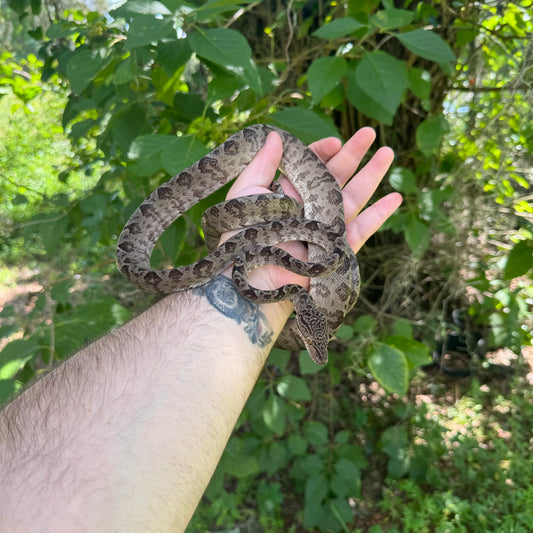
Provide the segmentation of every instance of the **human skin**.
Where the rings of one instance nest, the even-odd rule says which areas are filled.
[[[131,321],[80,351],[30,386],[0,412],[0,532],[179,532],[185,529],[205,489],[272,346],[293,308],[290,302],[256,305],[241,298],[223,276],[203,288],[171,294]],[[362,170],[350,179],[376,136],[371,128],[361,129],[343,147],[338,139],[326,138],[311,146],[343,186],[348,240],[356,252],[402,202],[396,192],[384,197],[362,211],[392,162],[393,154],[389,148],[380,148]],[[279,164],[282,150],[280,137],[273,133],[255,158],[236,181],[227,197],[266,192]],[[308,288],[308,279],[270,265],[253,271],[250,277],[251,284],[267,289],[294,282]],[[233,292],[235,304],[230,310],[220,307],[216,294],[220,287]],[[286,250],[305,259],[305,248],[299,243],[286,243]],[[280,179],[286,193],[298,197],[288,180]]]

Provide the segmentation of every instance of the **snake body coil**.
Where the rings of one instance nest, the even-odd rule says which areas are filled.
[[[141,204],[124,227],[117,244],[117,261],[120,271],[133,283],[146,292],[172,293],[203,285],[234,263],[232,277],[238,290],[251,301],[272,302],[289,299],[294,305],[297,319],[289,319],[275,346],[293,350],[307,349],[314,362],[324,364],[327,360],[327,343],[357,300],[359,289],[359,273],[356,259],[347,241],[342,194],[337,182],[317,156],[297,138],[273,126],[253,125],[237,133],[200,160],[159,187]],[[281,168],[302,198],[303,206],[283,194],[269,194],[238,198],[215,206],[206,212],[206,240],[212,252],[194,264],[166,270],[153,270],[150,265],[150,256],[159,237],[169,225],[191,207],[239,175],[263,145],[270,131],[276,131],[284,141]],[[302,275],[311,276],[309,293],[297,285],[288,285],[266,292],[248,285],[247,276],[252,269],[265,264],[277,264]],[[308,243],[308,263],[299,261],[274,245],[291,240],[300,240]],[[238,228],[244,228],[218,248],[213,249],[221,232]]]

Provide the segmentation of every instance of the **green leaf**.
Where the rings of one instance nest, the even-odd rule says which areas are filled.
[[[158,42],[170,35],[173,30],[173,20],[171,17],[157,18],[151,15],[137,15],[132,20],[129,26],[127,34],[127,39],[125,43],[125,48],[129,50],[147,45],[151,43]]]
[[[6,318],[15,317],[16,315],[15,309],[13,305],[5,305],[1,311],[0,309],[0,318]]]
[[[70,137],[73,140],[77,141],[82,138],[87,136],[88,133],[95,127],[97,123],[94,119],[85,119],[87,120],[82,120],[73,124],[71,128]]]
[[[1,326],[0,327],[0,339],[11,336],[15,333],[20,329],[17,325],[13,324],[5,324]]]
[[[123,17],[133,14],[156,15],[170,15],[171,13],[164,4],[156,0],[128,0],[110,13],[114,18]]]
[[[345,17],[343,18],[338,18],[316,30],[312,35],[319,38],[329,40],[344,37],[352,34],[365,26],[365,25],[350,17]]]
[[[10,379],[0,379],[0,406],[6,403],[10,398],[17,390],[17,384],[14,380]]]
[[[326,498],[328,491],[329,487],[327,479],[323,472],[319,472],[311,475],[308,479],[305,486],[305,497],[306,507],[312,502],[315,504],[319,504]]]
[[[222,14],[232,11],[236,11],[242,8],[244,4],[252,3],[254,0],[241,1],[237,2],[233,0],[208,0],[208,1],[199,5],[195,10],[191,12],[192,19],[196,22],[210,22],[214,20],[219,21]]]
[[[115,114],[110,125],[113,139],[117,146],[124,154],[128,153],[133,140],[146,131],[148,127],[148,122],[146,116],[146,108],[143,104],[137,103],[133,103]]]
[[[353,511],[351,506],[348,502],[348,498],[340,496],[334,499],[333,499],[328,502],[331,513],[334,517],[336,523],[339,523],[345,527],[347,532],[347,526],[345,525],[353,521]]]
[[[264,405],[266,400],[264,383],[261,380],[254,389],[251,394],[247,401],[245,411],[249,413],[251,418],[261,418]]]
[[[280,482],[269,482],[262,480],[259,484],[254,498],[256,499],[258,507],[258,516],[272,516],[277,513],[284,501],[284,494]],[[238,527],[238,531],[234,531],[234,533],[239,533],[242,528]]]
[[[44,220],[40,222],[37,228],[41,236],[45,250],[50,255],[54,254],[58,246],[66,233],[69,225],[69,221],[68,217],[62,214],[51,214],[43,216],[50,221]]]
[[[357,66],[354,73],[349,78],[347,90],[347,96],[351,103],[360,111],[368,116],[381,121],[388,125],[392,124],[393,117],[401,101],[404,91],[408,84],[407,73],[405,63],[384,52],[376,51],[365,54]]]
[[[330,92],[334,89],[346,71],[347,67],[346,59],[340,57],[320,57],[311,64],[307,72],[309,90],[310,90],[313,104],[317,104]]]
[[[405,225],[408,217],[408,214],[402,211],[397,210],[394,214],[390,216],[380,228],[378,231],[381,232],[390,230],[397,234],[401,233],[405,229]]]
[[[219,75],[210,80],[208,86],[208,91],[207,102],[212,102],[229,98],[238,92],[240,88],[240,84],[239,80],[232,76],[226,75]]]
[[[441,212],[439,207],[442,203],[451,198],[454,193],[454,188],[450,186],[437,189],[432,189],[420,191],[418,195],[418,204],[420,211],[421,217],[427,220],[434,220]]]
[[[285,427],[285,406],[283,401],[278,396],[271,394],[266,401],[263,411],[263,420],[267,426],[275,433],[279,435],[283,434]]]
[[[450,47],[440,36],[433,32],[421,29],[417,29],[412,31],[398,34],[395,35],[407,48],[417,55],[423,58],[440,63],[451,61],[455,61],[455,55]]]
[[[395,393],[402,397],[406,394],[408,385],[408,365],[405,357],[403,353],[395,348],[381,342],[377,342],[372,346],[368,362],[369,367],[373,375],[383,388],[390,392]]]
[[[30,3],[32,15],[39,15],[41,12],[42,8],[42,4],[41,0],[30,0]]]
[[[183,86],[181,72],[180,70],[175,71],[172,76],[168,76],[164,68],[160,67],[154,67],[151,71],[151,79],[156,91],[156,98],[170,107],[173,105],[175,96]]]
[[[399,335],[406,338],[411,339],[413,336],[413,329],[411,324],[407,320],[402,318],[399,318],[393,321],[393,329],[394,335]]]
[[[348,459],[341,457],[335,464],[335,473],[331,480],[331,488],[336,495],[341,496],[347,496],[356,497],[359,495],[361,487],[361,472],[359,466]]]
[[[413,93],[416,96],[423,102],[428,102],[431,92],[431,78],[429,73],[425,70],[414,67],[410,67],[408,71],[409,88]]]
[[[335,435],[334,439],[336,444],[344,444],[348,443],[351,437],[351,434],[349,430],[339,430]]]
[[[137,66],[135,61],[133,57],[129,56],[120,63],[114,73],[113,78],[113,82],[115,85],[119,85],[133,81],[137,75]]]
[[[27,196],[21,194],[17,194],[13,197],[12,201],[13,205],[21,205],[29,203]]]
[[[387,125],[391,125],[393,120],[394,113],[387,109],[383,102],[376,100],[364,92],[358,84],[355,74],[349,77],[346,93],[348,100],[361,112],[370,117],[382,122]]]
[[[314,374],[326,368],[325,365],[319,365],[312,360],[308,355],[307,351],[303,351],[299,353],[298,359],[299,363],[299,368],[302,375]]]
[[[411,338],[408,338],[404,336],[396,335],[386,337],[385,343],[395,348],[404,354],[408,363],[409,368],[411,369],[432,363],[432,358],[429,353],[429,348],[424,344]]]
[[[279,127],[288,131],[302,140],[305,144],[309,144],[322,138],[331,136],[340,137],[334,125],[329,121],[308,109],[300,107],[293,107],[269,115],[269,122]]]
[[[69,36],[75,33],[79,32],[79,26],[73,22],[63,20],[59,20],[52,23],[46,31],[46,35],[48,39],[52,40],[61,39]]]
[[[167,42],[159,42],[157,46],[157,56],[167,74],[171,76],[181,67],[185,64],[190,57],[192,52],[188,39],[178,39]]]
[[[193,121],[194,119],[203,115],[206,107],[205,102],[199,95],[179,92],[174,95],[173,104],[176,119],[182,122],[188,123]]]
[[[416,178],[411,170],[403,167],[395,167],[391,172],[389,176],[389,182],[392,187],[396,190],[403,193],[408,194],[417,194],[418,188],[416,185]]]
[[[323,521],[328,519],[331,514],[330,510],[327,506],[318,504],[313,500],[309,500],[311,501],[305,503],[303,513],[303,525],[305,531],[316,531],[315,527],[321,525]],[[335,531],[337,530],[329,529],[331,531]]]
[[[287,448],[284,442],[278,441],[272,441],[269,446],[263,447],[263,452],[262,456],[263,462],[259,465],[261,469],[263,469],[268,473],[272,474],[278,471],[286,465],[289,456]]]
[[[161,152],[165,148],[177,139],[174,135],[148,134],[137,137],[131,144],[128,153],[128,158],[132,160],[145,159]]]
[[[31,360],[34,355],[41,347],[33,337],[28,339],[17,339],[6,345],[0,353],[0,380],[13,378],[19,370],[23,368],[26,363]]]
[[[343,340],[349,340],[353,338],[354,336],[354,331],[352,326],[347,324],[344,324],[336,331],[335,336],[336,337]]]
[[[92,228],[94,237],[93,238],[97,240],[101,234],[103,222],[105,218],[109,204],[109,193],[101,193],[96,192],[83,199],[79,204],[82,212],[86,215],[81,222],[81,225],[86,228]]]
[[[326,94],[320,103],[321,108],[330,110],[337,109],[344,109],[345,99],[345,87],[342,79],[341,82],[336,85],[333,90]]]
[[[245,452],[241,440],[233,437],[228,443],[221,461],[221,466],[223,470],[229,474],[238,478],[245,478],[255,474],[260,470],[256,456]]]
[[[367,468],[368,464],[365,453],[362,448],[356,445],[348,443],[341,446],[337,449],[337,453],[338,457],[343,457],[347,459],[356,465],[361,469]],[[362,414],[362,415],[355,417],[359,419],[356,423],[359,427],[365,424],[367,419],[366,415]]]
[[[323,424],[319,422],[313,421],[308,421],[304,426],[304,434],[309,443],[316,446],[322,445],[328,443],[328,431],[327,427]]]
[[[370,315],[362,315],[357,318],[353,325],[353,329],[355,333],[359,334],[363,334],[372,332],[376,326],[377,322],[375,318]]]
[[[218,65],[235,76],[245,81],[256,94],[262,94],[262,86],[260,77],[256,66],[251,59],[252,52],[250,47],[244,36],[237,31],[224,28],[216,28],[214,29],[202,30],[191,34],[189,38],[191,47],[196,53],[199,56]]]
[[[223,465],[224,471],[233,476],[240,478],[245,478],[256,474],[259,470],[257,459],[253,456],[240,456],[234,457],[227,455],[224,460]]]
[[[396,457],[400,455],[403,450],[408,447],[409,441],[408,431],[405,425],[393,425],[384,430],[379,440],[379,444],[382,450],[388,455],[392,457]]]
[[[306,478],[311,475],[315,473],[324,469],[324,460],[316,454],[308,453],[299,458],[295,462],[295,467],[300,470],[299,474],[300,478]]]
[[[93,80],[97,73],[107,65],[110,59],[101,56],[99,52],[95,50],[82,50],[74,55],[67,64],[66,73],[71,85],[73,91],[80,94],[89,84]]]
[[[153,176],[157,172],[163,168],[160,161],[160,154],[156,153],[151,156],[137,160],[137,163],[132,164],[131,169],[132,173],[137,176],[142,177],[146,177]]]
[[[273,365],[279,369],[283,372],[286,370],[290,359],[290,352],[277,348],[273,348],[270,353],[267,361],[269,365]]]
[[[8,0],[7,4],[8,4],[11,9],[20,16],[24,15],[27,8],[29,4],[29,0]]]
[[[290,451],[295,455],[302,455],[306,452],[308,443],[304,437],[297,433],[291,433],[288,440],[288,446]]]
[[[388,475],[394,478],[399,478],[405,474],[408,470],[410,465],[410,461],[407,430],[404,425],[388,427],[383,433],[379,441],[383,450],[390,458],[387,465]]]
[[[460,48],[469,43],[475,40],[475,38],[479,35],[479,31],[467,30],[458,30],[456,33],[456,41],[455,43],[458,48]]]
[[[288,375],[281,378],[276,387],[277,392],[283,397],[297,401],[306,401],[311,400],[311,394],[306,382],[301,378],[292,375]]]
[[[71,294],[70,290],[74,283],[72,279],[67,280],[63,281],[56,284],[52,287],[51,294],[52,299],[61,304],[65,305],[69,302],[71,298]]]
[[[274,91],[277,86],[278,78],[276,74],[267,68],[260,66],[258,69],[261,80],[262,85],[264,94],[266,94]]]
[[[160,158],[162,166],[169,175],[174,175],[187,168],[207,154],[210,151],[201,143],[197,137],[188,135],[175,139],[162,150]]]
[[[414,17],[414,12],[408,10],[393,8],[389,8],[377,11],[370,19],[370,22],[382,30],[388,30],[406,25],[411,23]]]
[[[428,157],[439,150],[441,145],[442,139],[445,133],[449,132],[449,125],[446,119],[442,115],[425,119],[418,127],[415,134],[417,145],[424,155]]]
[[[522,240],[515,244],[508,255],[504,269],[504,279],[512,279],[526,274],[533,266],[533,247],[530,241]]]
[[[428,248],[430,241],[430,230],[429,226],[413,213],[411,213],[408,218],[404,231],[405,239],[415,258],[420,258]]]
[[[186,230],[187,225],[184,217],[180,217],[172,223],[163,233],[160,238],[160,242],[166,255],[167,255],[174,264],[177,263],[180,254],[185,244]]]

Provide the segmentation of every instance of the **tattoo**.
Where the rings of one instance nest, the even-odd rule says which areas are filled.
[[[258,306],[245,298],[240,294],[230,279],[222,275],[220,275],[205,285],[198,287],[194,290],[196,294],[205,295],[210,304],[225,316],[234,320],[239,324],[243,324],[244,330],[253,344],[257,344],[260,347],[265,347],[272,341],[273,333],[271,327],[263,313],[259,310]]]

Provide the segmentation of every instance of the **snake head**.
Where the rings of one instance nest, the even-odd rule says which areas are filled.
[[[328,362],[327,337],[325,342],[318,342],[313,338],[304,339],[304,343],[309,354],[312,360],[317,364],[324,365]]]
[[[297,301],[293,301],[296,314],[296,323],[299,335],[304,343],[311,358],[314,362],[320,365],[326,364],[328,359],[328,351],[327,347],[329,342],[328,326],[325,317],[316,307],[313,301],[306,291],[301,291],[307,296],[301,296]]]

